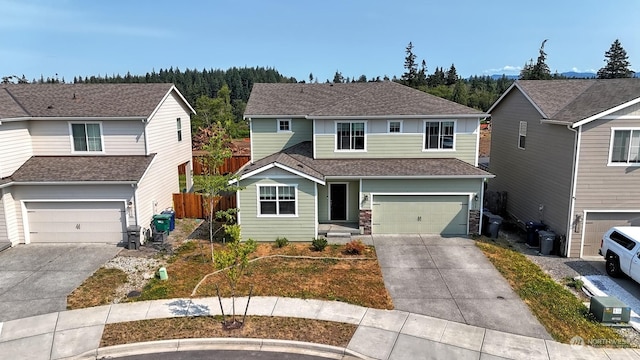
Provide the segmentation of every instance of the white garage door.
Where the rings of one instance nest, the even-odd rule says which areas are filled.
[[[374,195],[372,206],[372,234],[407,234],[412,233],[454,235],[467,234],[468,224],[468,196],[442,196]]]
[[[30,242],[83,242],[116,243],[124,241],[126,233],[126,225],[124,206],[123,202],[26,202],[30,238]]]
[[[640,225],[640,213],[610,212],[589,212],[586,217],[583,250],[583,256],[597,256],[603,234],[609,229],[614,226],[619,226]]]

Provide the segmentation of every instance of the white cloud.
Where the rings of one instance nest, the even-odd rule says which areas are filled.
[[[571,70],[571,71],[579,73],[597,73],[597,70],[595,69],[581,69],[576,67],[572,67]]]
[[[484,74],[514,74],[518,73],[522,70],[522,66],[517,66],[505,65],[504,67],[498,68],[488,69],[483,71]]]

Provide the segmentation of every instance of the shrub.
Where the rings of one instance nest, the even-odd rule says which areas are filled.
[[[363,253],[366,247],[362,242],[362,241],[358,239],[359,240],[353,240],[349,242],[345,245],[344,251],[346,254],[359,255]]]
[[[315,251],[323,251],[327,245],[328,243],[326,239],[327,238],[321,237],[317,238],[314,238],[312,241],[312,246]]]
[[[280,248],[285,247],[287,244],[288,246],[288,239],[285,237],[277,237],[275,241],[277,247]]]

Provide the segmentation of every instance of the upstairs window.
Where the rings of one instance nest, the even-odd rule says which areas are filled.
[[[425,137],[424,150],[450,150],[454,148],[454,133],[455,121],[425,121]]]
[[[632,164],[636,165],[640,164],[640,129],[612,129],[612,135],[610,155],[610,163],[617,164]]]
[[[402,131],[402,121],[388,121],[388,133],[401,133]]]
[[[73,148],[75,152],[102,152],[102,148],[101,123],[75,123],[70,125],[72,134],[73,144]]]
[[[527,122],[525,121],[520,121],[519,125],[519,129],[518,148],[521,149],[525,150],[525,142],[527,134]]]
[[[296,186],[268,186],[258,185],[259,199],[259,215],[266,216],[295,216],[297,207],[296,204]]]
[[[338,122],[336,125],[337,140],[336,147],[337,150],[365,150],[365,122]]]
[[[291,132],[291,119],[282,119],[278,120],[278,127],[277,132]]]
[[[176,124],[177,126],[177,138],[179,142],[182,141],[182,135],[181,122],[181,118],[177,118]]]

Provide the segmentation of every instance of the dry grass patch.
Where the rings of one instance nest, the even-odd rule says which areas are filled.
[[[590,316],[586,306],[568,290],[556,282],[522,254],[495,243],[478,241],[476,244],[510,284],[514,290],[524,301],[554,339],[561,342],[567,343],[575,336],[581,336],[588,345],[592,341],[607,341],[611,339],[611,343],[624,344],[623,339],[612,329],[598,323]]]
[[[241,329],[229,330],[223,330],[221,325],[222,317],[189,317],[147,320],[110,324],[105,325],[100,346],[102,347],[139,342],[187,338],[264,338],[310,342],[342,347],[346,347],[357,327],[356,325],[316,320],[293,318],[263,317],[247,317],[245,324]]]
[[[127,281],[127,274],[121,270],[117,269],[108,269],[103,267],[97,270],[92,276],[87,279],[67,297],[67,309],[71,310],[88,307],[103,305],[112,303],[116,296],[117,290],[119,286]]]
[[[280,258],[276,257],[257,260],[249,264],[246,274],[238,281],[237,290],[238,295],[247,294],[250,286],[254,285],[253,296],[275,296],[337,300],[362,306],[385,309],[393,309],[393,304],[385,286],[373,247],[367,247],[362,255],[344,255],[344,246],[330,245],[322,252],[314,251],[309,243],[296,243],[279,248],[273,244],[259,244],[252,258],[276,255],[303,256],[313,257],[317,259]],[[169,277],[168,281],[152,280],[138,299],[145,300],[168,298],[189,297],[197,284],[203,277],[215,270],[211,260],[210,244],[205,241],[192,241],[182,246],[167,267]],[[219,273],[207,278],[195,294],[200,297],[216,295],[215,284],[219,284],[222,296],[229,296],[230,292],[223,273]],[[319,259],[321,257],[332,257],[350,260]],[[363,257],[369,258],[365,260],[354,260]],[[215,243],[215,247],[223,246]]]

